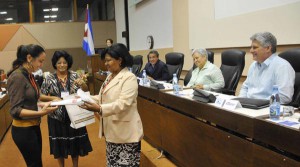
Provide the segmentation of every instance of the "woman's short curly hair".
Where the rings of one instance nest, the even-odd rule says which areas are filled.
[[[63,50],[59,51],[55,51],[52,58],[52,65],[54,69],[57,69],[56,64],[58,60],[62,57],[67,61],[68,66],[68,70],[72,67],[73,63],[73,59],[71,55],[65,51]]]

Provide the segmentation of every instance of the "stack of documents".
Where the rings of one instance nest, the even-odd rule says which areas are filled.
[[[80,88],[77,92],[77,94],[66,96],[61,101],[51,102],[51,105],[54,106],[61,105],[65,105],[66,108],[70,119],[71,120],[71,124],[70,126],[76,129],[80,128],[93,123],[95,122],[94,113],[94,112],[83,109],[78,106],[81,105],[85,102],[84,101],[95,103],[95,101],[90,97],[90,93],[88,92],[83,92]]]

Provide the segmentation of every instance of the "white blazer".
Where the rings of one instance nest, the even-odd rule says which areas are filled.
[[[106,141],[114,143],[128,143],[139,142],[143,137],[143,128],[141,120],[137,109],[137,105],[138,85],[136,76],[132,73],[126,68],[124,68],[114,77],[106,87],[101,98],[101,93],[103,86],[101,88],[97,99],[102,109],[102,118],[100,118],[99,135],[100,139],[102,136],[102,130],[103,130]],[[111,73],[107,78],[110,78]]]

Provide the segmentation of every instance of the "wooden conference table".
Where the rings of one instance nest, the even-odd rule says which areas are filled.
[[[10,115],[9,110],[10,106],[9,99],[8,95],[4,95],[1,99],[0,97],[0,144],[4,136],[11,124],[12,120],[11,116]]]
[[[293,166],[300,166],[300,130],[289,128],[265,120],[267,116],[255,117],[251,117],[203,103],[190,99],[176,96],[172,94],[147,87],[139,86],[138,103],[138,108],[142,121],[145,135],[144,139],[157,148],[164,151],[168,157],[174,161],[177,165],[189,167],[210,166]],[[104,77],[96,76],[95,79],[98,84],[103,83]]]

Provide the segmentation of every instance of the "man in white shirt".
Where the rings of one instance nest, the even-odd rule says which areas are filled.
[[[252,53],[254,62],[251,65],[249,69],[246,81],[242,85],[239,96],[242,97],[261,99],[269,99],[272,93],[273,84],[279,86],[279,94],[282,105],[291,102],[294,92],[295,72],[291,65],[285,60],[279,57],[276,53],[276,49],[277,41],[274,35],[269,32],[263,32],[261,33],[256,33],[250,38],[252,41],[250,52]]]

